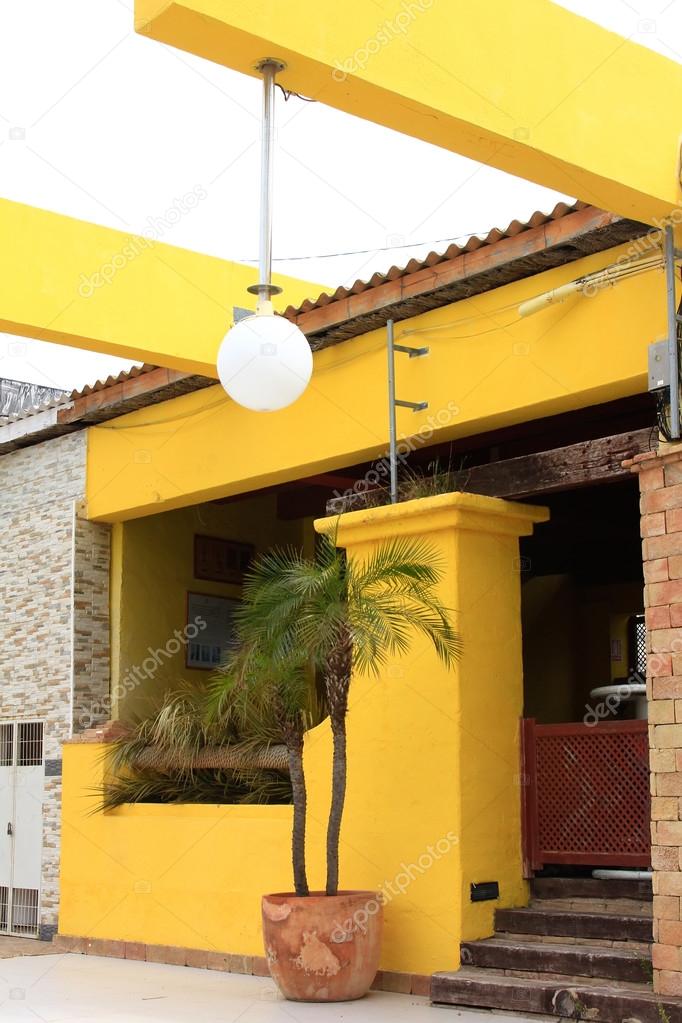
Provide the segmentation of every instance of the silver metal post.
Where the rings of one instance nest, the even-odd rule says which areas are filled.
[[[272,262],[272,211],[273,189],[273,159],[275,123],[274,114],[275,88],[275,76],[286,66],[281,62],[269,58],[257,66],[263,77],[261,158],[260,207],[259,243],[259,283],[248,288],[249,292],[258,295],[258,306],[269,301],[272,295],[280,293],[282,289],[271,284]]]
[[[386,323],[387,329],[388,384],[389,414],[389,456],[390,478],[390,500],[392,504],[397,503],[397,456],[395,378],[394,333],[394,321],[390,318]]]
[[[680,438],[680,404],[679,381],[679,349],[677,337],[678,331],[678,321],[676,305],[675,272],[675,253],[673,227],[668,224],[665,229],[665,260],[667,300],[668,348],[669,380],[670,434],[673,439]]]

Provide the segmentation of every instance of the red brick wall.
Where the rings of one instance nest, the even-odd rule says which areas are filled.
[[[675,444],[637,457],[628,465],[639,476],[648,653],[647,678],[652,806],[652,854],[654,902],[654,935],[653,958],[655,990],[667,994],[682,995],[682,444]]]

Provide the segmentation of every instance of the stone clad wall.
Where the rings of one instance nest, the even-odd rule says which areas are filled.
[[[0,721],[36,719],[44,721],[45,791],[43,810],[43,853],[41,905],[41,931],[49,936],[57,923],[62,743],[71,735],[75,715],[94,698],[108,694],[109,676],[108,643],[108,582],[109,528],[77,519],[76,506],[83,496],[85,481],[86,432],[82,431],[0,456],[0,652]]]
[[[628,465],[639,475],[641,504],[646,616],[648,648],[647,687],[649,706],[650,759],[652,803],[652,854],[654,902],[654,935],[653,958],[655,987],[660,993],[682,995],[682,443],[637,457]]]
[[[73,732],[78,733],[106,720],[110,713],[110,632],[109,600],[110,526],[90,522],[77,515],[74,524],[73,627]]]

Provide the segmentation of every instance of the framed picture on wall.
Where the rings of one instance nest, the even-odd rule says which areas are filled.
[[[245,572],[253,558],[255,549],[252,544],[206,535],[194,535],[194,577],[198,579],[229,583],[241,583]]]
[[[223,662],[234,643],[234,633],[233,616],[239,601],[233,598],[194,592],[187,592],[187,613],[188,641],[186,647],[186,668],[214,670]]]

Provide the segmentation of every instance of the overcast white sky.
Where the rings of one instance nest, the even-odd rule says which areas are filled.
[[[140,234],[185,194],[200,186],[207,196],[163,236],[163,241],[235,260],[254,259],[257,254],[260,82],[134,34],[131,0],[0,0],[0,196]],[[317,104],[279,98],[274,249],[277,270],[334,287],[446,245],[436,242],[486,231],[539,209],[548,210],[564,196]],[[65,388],[78,387],[131,365],[108,357],[0,334],[0,376]],[[682,63],[682,0],[566,0],[561,5]],[[373,250],[332,259],[313,257],[352,250]]]

